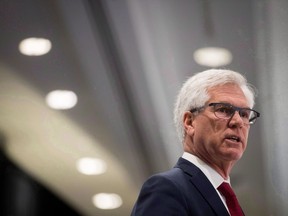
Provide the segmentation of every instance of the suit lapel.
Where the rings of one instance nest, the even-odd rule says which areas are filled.
[[[190,162],[182,158],[181,157],[178,161],[177,165],[174,167],[178,167],[184,171],[192,184],[196,187],[203,197],[215,212],[217,214],[215,215],[224,216],[229,216],[229,214],[226,209],[223,203],[215,189],[208,179],[200,169]]]

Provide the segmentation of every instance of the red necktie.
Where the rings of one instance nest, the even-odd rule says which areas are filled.
[[[231,216],[243,216],[243,213],[238,201],[235,194],[229,184],[225,182],[224,182],[217,188],[225,198],[226,199],[226,203],[227,205]]]

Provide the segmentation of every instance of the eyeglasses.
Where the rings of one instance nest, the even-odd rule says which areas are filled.
[[[228,120],[232,118],[237,110],[241,118],[245,124],[253,124],[255,123],[257,118],[260,117],[260,113],[252,109],[248,108],[243,108],[237,107],[227,103],[212,103],[208,104],[209,107],[213,107],[215,116],[220,119],[224,119]],[[198,112],[207,107],[208,106],[204,106],[199,108],[194,108],[189,112],[193,113],[197,111],[199,111]]]

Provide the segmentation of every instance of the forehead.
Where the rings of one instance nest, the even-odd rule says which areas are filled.
[[[224,85],[216,86],[209,89],[208,92],[208,93],[210,97],[209,102],[224,102],[229,103],[236,106],[244,107],[248,107],[248,102],[246,97],[244,93],[240,87],[238,85],[234,84],[226,84]]]

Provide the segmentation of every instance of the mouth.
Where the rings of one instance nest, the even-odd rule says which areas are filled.
[[[228,135],[224,138],[234,142],[240,142],[241,140],[241,138],[235,135]]]

